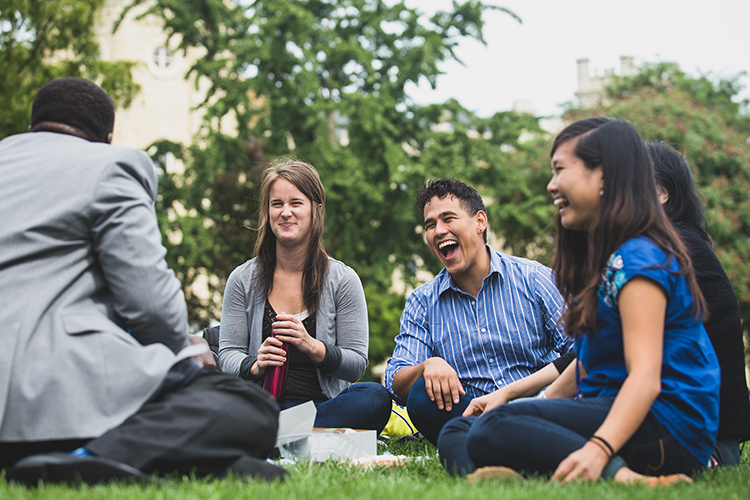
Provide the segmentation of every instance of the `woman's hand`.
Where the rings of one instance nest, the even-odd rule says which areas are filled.
[[[471,400],[468,406],[463,413],[463,416],[479,416],[496,407],[506,404],[510,399],[504,387],[492,393],[475,398]]]
[[[302,322],[292,314],[282,313],[277,314],[276,319],[272,324],[273,333],[275,338],[280,341],[294,346],[302,353],[309,357],[315,363],[321,363],[325,357],[325,345],[321,342],[311,337],[306,330]]]
[[[584,446],[572,453],[559,464],[550,481],[558,481],[564,484],[579,479],[585,481],[591,481],[596,480],[600,477],[603,470],[609,461],[609,456],[601,447],[592,441],[588,441]]]
[[[283,348],[283,342],[269,335],[258,349],[256,361],[251,368],[251,373],[257,377],[264,374],[267,369],[271,367],[283,365],[286,361],[286,352]]]

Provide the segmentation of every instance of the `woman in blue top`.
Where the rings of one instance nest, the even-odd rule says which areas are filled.
[[[651,161],[642,139],[631,125],[619,120],[594,118],[573,123],[558,135],[552,149],[552,179],[547,186],[558,208],[558,231],[553,265],[559,290],[568,304],[564,317],[567,332],[575,337],[578,362],[571,364],[558,381],[574,399],[535,399],[497,407],[481,416],[456,419],[444,429],[439,442],[439,452],[449,470],[462,471],[492,466],[527,472],[550,474],[555,481],[592,480],[603,477],[623,482],[650,481],[647,476],[676,474],[666,480],[681,479],[708,464],[718,425],[719,365],[700,318],[705,305],[687,251],[660,206]],[[464,446],[448,446],[460,432],[466,433]]]

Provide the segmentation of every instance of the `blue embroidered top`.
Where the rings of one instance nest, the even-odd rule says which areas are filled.
[[[618,295],[623,286],[636,275],[651,279],[664,289],[668,298],[665,324],[662,369],[662,389],[650,411],[688,451],[704,464],[708,463],[718,428],[720,369],[715,353],[700,319],[694,320],[693,301],[686,278],[673,273],[679,270],[677,259],[670,257],[646,237],[637,237],[623,244],[609,259],[598,291],[599,301],[597,316],[598,331],[576,338],[576,351],[588,375],[581,382],[581,391],[584,397],[607,396],[616,395],[627,375],[624,357],[621,319],[618,307]]]
[[[565,334],[562,325],[557,324],[563,307],[563,301],[555,286],[550,269],[537,262],[499,253],[486,246],[491,258],[490,273],[485,278],[477,299],[459,289],[444,268],[433,280],[417,288],[408,299],[401,320],[401,326],[393,355],[388,362],[385,375],[385,385],[393,393],[393,377],[398,370],[406,366],[415,366],[431,357],[442,357],[455,369],[468,397],[481,396],[528,375],[556,359],[568,350],[572,342]]]

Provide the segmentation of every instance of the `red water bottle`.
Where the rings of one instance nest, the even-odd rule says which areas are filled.
[[[285,352],[286,356],[286,360],[282,366],[274,366],[267,370],[264,381],[263,388],[273,396],[277,400],[284,400],[288,367],[288,358],[289,344],[283,342],[281,347]],[[275,336],[272,331],[272,336]]]

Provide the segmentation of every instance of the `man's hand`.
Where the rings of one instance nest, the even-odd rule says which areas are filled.
[[[189,338],[191,345],[195,345],[202,344],[206,346],[206,352],[194,357],[201,365],[202,367],[212,369],[217,369],[216,363],[207,341],[202,337],[198,335],[194,335],[190,334]]]
[[[451,411],[452,405],[458,403],[461,395],[466,395],[455,370],[445,360],[439,357],[433,357],[423,362],[424,366],[423,375],[425,382],[425,389],[430,400],[436,402],[438,409],[442,410]]]

